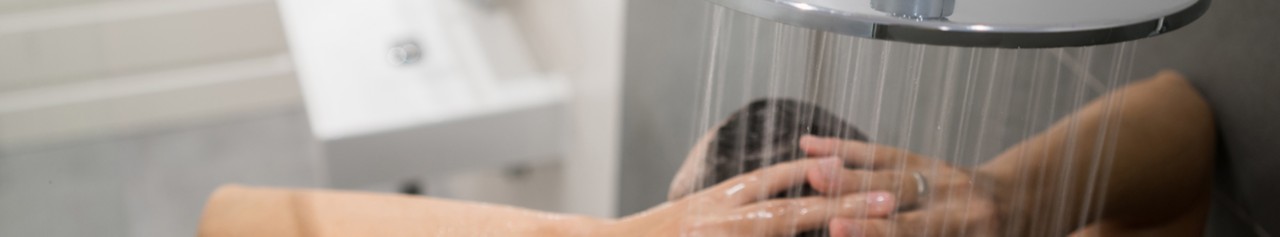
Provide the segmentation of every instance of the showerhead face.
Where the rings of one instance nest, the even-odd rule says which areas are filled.
[[[1208,7],[1210,0],[707,0],[722,6],[776,22],[829,32],[859,37],[928,44],[969,47],[1033,48],[1084,46],[1130,41],[1162,34],[1189,24],[1201,16]]]

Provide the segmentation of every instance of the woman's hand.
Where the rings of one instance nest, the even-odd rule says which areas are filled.
[[[883,218],[892,213],[897,206],[891,192],[866,192],[839,196],[834,198],[816,196],[781,199],[768,199],[772,195],[804,183],[806,171],[828,160],[808,159],[778,164],[736,177],[704,190],[653,208],[647,211],[606,225],[598,236],[676,236],[687,234],[702,236],[784,236],[822,227],[835,217],[854,217]]]
[[[984,180],[972,173],[952,167],[941,161],[920,156],[903,150],[859,142],[825,138],[806,137],[801,139],[801,146],[810,156],[839,156],[841,160],[829,159],[818,160],[819,165],[810,166],[806,176],[811,185],[822,193],[830,195],[844,195],[863,192],[891,192],[896,198],[896,203],[903,212],[882,219],[872,215],[834,218],[830,223],[831,236],[1000,236],[1001,223],[995,200]],[[866,169],[844,169],[842,162]]]

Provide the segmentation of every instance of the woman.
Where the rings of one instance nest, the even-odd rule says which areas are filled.
[[[1154,79],[1124,87],[1123,120],[1113,121],[1102,115],[1103,108],[1097,101],[1076,113],[1078,126],[1068,126],[1061,122],[1047,131],[1012,148],[990,162],[975,169],[961,169],[902,150],[850,140],[805,137],[798,143],[807,155],[826,158],[782,162],[737,176],[696,192],[697,173],[701,162],[687,162],[673,185],[673,200],[638,214],[615,220],[546,213],[493,205],[428,198],[333,191],[268,189],[231,186],[218,189],[207,204],[200,228],[201,236],[674,236],[691,233],[703,236],[768,236],[791,235],[828,226],[833,236],[914,236],[921,235],[976,236],[1038,236],[1093,232],[1160,236],[1201,234],[1207,206],[1209,172],[1214,134],[1211,117],[1203,100],[1175,73],[1162,73]],[[1025,173],[1039,173],[1046,177],[1089,178],[1093,174],[1079,173],[1087,169],[1063,170],[1058,164],[1088,162],[1080,156],[1023,156],[1040,153],[1065,154],[1065,150],[1092,151],[1095,144],[1114,145],[1116,155],[1106,192],[1092,192],[1107,207],[1093,212],[1050,212],[1045,209],[1085,210],[1083,180],[1028,186]],[[1102,122],[1120,122],[1118,139],[1098,142],[1092,134],[1076,134],[1085,141],[1063,142],[1070,134],[1095,132]],[[771,199],[772,195],[806,184],[827,196],[785,197]],[[1033,199],[1034,194],[1063,198],[1060,207],[1044,206],[1051,202],[1017,201]],[[1072,227],[1078,220],[1092,225],[1083,231]],[[700,159],[704,153],[695,149],[689,159]],[[846,169],[850,166],[875,168],[871,170]],[[925,174],[929,177],[908,178],[908,174]]]

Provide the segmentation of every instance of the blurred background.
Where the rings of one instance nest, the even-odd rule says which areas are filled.
[[[234,184],[406,193],[507,204],[541,210],[611,217],[639,212],[665,200],[668,183],[696,136],[697,82],[707,46],[708,4],[693,0],[388,0],[366,1],[316,0],[0,0],[0,236],[193,236],[206,197],[219,185]],[[1196,81],[1216,108],[1247,107],[1258,94],[1274,93],[1276,76],[1280,35],[1273,29],[1280,6],[1275,0],[1221,0],[1197,23],[1168,35],[1139,41],[1133,75],[1143,77],[1163,68],[1178,68]],[[1227,137],[1243,155],[1269,142]],[[1218,119],[1245,124],[1264,124],[1248,113],[1220,114]],[[1249,127],[1225,126],[1228,131],[1251,131]]]
[[[574,0],[534,1],[429,0],[349,1],[272,0],[0,0],[0,236],[193,236],[206,198],[219,185],[231,184],[409,193],[507,204],[543,210],[610,216],[616,215],[618,122],[623,1]]]

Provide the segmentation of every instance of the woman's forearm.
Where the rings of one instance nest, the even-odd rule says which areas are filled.
[[[755,235],[784,236],[825,226],[834,215],[848,216],[858,212],[867,217],[883,218],[891,214],[895,206],[886,193],[856,194],[841,195],[837,198],[814,197],[783,199],[759,199],[756,194],[781,192],[803,183],[807,171],[830,162],[818,159],[804,159],[777,164],[741,175],[676,201],[666,203],[618,220],[614,220],[548,213],[496,205],[409,196],[320,190],[297,190],[225,186],[215,192],[206,205],[200,228],[200,236],[528,236],[675,236],[690,233],[717,236],[738,236]]]
[[[1096,100],[1037,136],[1011,148],[995,159],[979,168],[977,173],[994,181],[994,195],[1003,203],[1001,211],[1021,233],[1060,235],[1070,231],[1080,224],[1093,222],[1095,216],[1118,225],[1157,225],[1175,218],[1199,205],[1206,205],[1214,140],[1214,130],[1209,107],[1186,81],[1175,73],[1162,73],[1153,79],[1136,83]],[[1109,98],[1121,94],[1119,101],[1109,106]],[[1107,165],[1108,157],[1110,164],[1109,173],[1098,172]]]
[[[210,198],[201,221],[200,236],[462,236],[588,236],[606,221],[586,217],[546,213],[510,207],[408,196],[319,190],[297,190],[227,186],[220,189]]]

